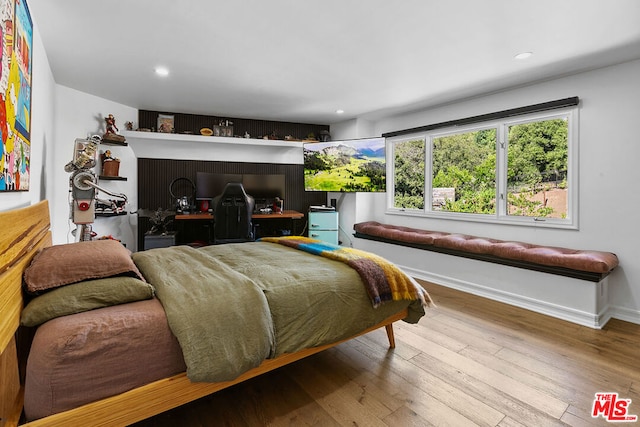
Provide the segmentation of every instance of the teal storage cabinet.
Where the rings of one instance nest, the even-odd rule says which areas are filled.
[[[309,212],[309,226],[308,237],[324,241],[329,243],[338,244],[338,212],[333,211],[331,212]]]

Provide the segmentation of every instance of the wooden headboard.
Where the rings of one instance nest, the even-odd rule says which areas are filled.
[[[46,200],[30,206],[0,213],[0,222],[3,228],[0,238],[0,427],[17,425],[22,410],[23,396],[22,382],[20,376],[15,335],[19,325],[20,314],[23,307],[22,284],[22,274],[40,248],[51,245],[49,206]]]

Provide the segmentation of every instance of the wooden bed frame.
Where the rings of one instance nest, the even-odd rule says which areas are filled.
[[[0,427],[20,425],[23,405],[24,366],[26,362],[26,351],[20,351],[24,346],[15,338],[19,328],[20,313],[23,307],[22,282],[23,273],[38,250],[52,244],[50,229],[49,208],[46,200],[28,207],[0,213],[0,223],[4,227],[0,236]],[[68,426],[72,425],[125,426],[171,409],[309,356],[379,328],[385,327],[391,348],[395,347],[392,323],[407,317],[406,309],[350,338],[334,343],[297,352],[266,360],[258,367],[248,371],[232,381],[215,383],[191,383],[184,373],[160,380],[111,397],[25,424],[25,426]]]

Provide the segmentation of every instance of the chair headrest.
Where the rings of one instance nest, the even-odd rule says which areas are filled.
[[[223,191],[222,195],[223,197],[230,196],[247,196],[247,195],[243,186],[242,183],[234,182],[229,182],[231,183],[227,183]]]

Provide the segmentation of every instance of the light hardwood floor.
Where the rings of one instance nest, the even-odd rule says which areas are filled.
[[[399,322],[395,324],[396,350],[389,350],[384,330],[379,330],[258,378],[139,423],[135,427],[176,426],[194,427],[209,426],[457,426],[572,426],[611,425],[602,418],[592,419],[591,413],[595,392],[617,392],[621,398],[632,399],[628,414],[640,415],[640,325],[611,320],[603,330],[594,330],[443,287],[422,282],[437,304],[416,326]]]

